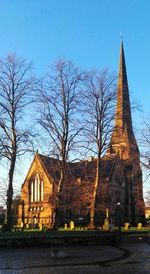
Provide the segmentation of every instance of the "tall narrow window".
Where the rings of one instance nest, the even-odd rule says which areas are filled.
[[[33,202],[33,182],[31,182],[31,202]]]
[[[43,179],[42,182],[39,175],[38,172],[35,176],[33,181],[31,182],[30,187],[30,201],[32,202],[36,202],[43,201]]]
[[[37,176],[35,176],[35,180],[34,184],[35,188],[34,199],[35,203],[37,200]]]
[[[43,201],[43,180],[41,183],[41,201]]]
[[[40,179],[38,173],[37,176],[37,201],[40,201]]]
[[[38,173],[37,176],[37,200],[40,201],[40,179]]]

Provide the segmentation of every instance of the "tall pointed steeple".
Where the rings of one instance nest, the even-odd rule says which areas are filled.
[[[120,55],[119,73],[118,77],[118,81],[117,100],[116,105],[115,124],[110,144],[111,150],[111,152],[114,153],[119,154],[122,159],[126,159],[131,158],[136,154],[134,153],[139,153],[138,148],[135,137],[134,136],[132,124],[131,111],[130,100],[129,95],[128,84],[126,68],[124,52],[123,42],[121,42]]]
[[[118,79],[118,84],[117,101],[116,110],[115,125],[123,131],[125,128],[126,127],[131,130],[132,129],[132,125],[131,112],[129,94],[128,87],[128,83],[126,69],[125,58],[124,53],[123,42],[121,43],[120,56],[119,74]]]

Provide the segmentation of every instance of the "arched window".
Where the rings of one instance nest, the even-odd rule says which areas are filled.
[[[43,180],[41,180],[39,175],[37,172],[35,176],[33,179],[30,184],[30,202],[38,202],[43,201],[43,189],[44,183],[43,185]]]
[[[32,202],[34,201],[34,182],[32,181],[29,186],[29,201]]]

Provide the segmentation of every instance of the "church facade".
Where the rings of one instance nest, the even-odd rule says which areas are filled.
[[[127,77],[123,43],[121,43],[120,59],[116,108],[115,123],[107,154],[101,160],[101,184],[98,190],[97,196],[96,215],[95,222],[100,225],[104,222],[106,208],[109,208],[110,223],[116,223],[116,209],[119,204],[122,223],[127,222],[134,224],[140,222],[144,223],[144,203],[143,196],[142,173],[140,165],[140,154],[134,134],[132,124],[131,111]],[[41,224],[48,228],[52,227],[54,208],[54,198],[55,188],[59,179],[59,164],[58,160],[36,153],[21,190],[21,198],[22,202],[19,207],[18,223],[23,223],[29,226],[35,224],[39,225]],[[69,168],[68,179],[65,184],[62,194],[62,206],[60,210],[60,216],[59,223],[64,223],[72,219],[76,222],[82,220],[88,224],[88,218],[92,187],[94,180],[94,172],[96,168],[96,159],[92,158],[86,161],[81,161],[77,163],[70,163]]]

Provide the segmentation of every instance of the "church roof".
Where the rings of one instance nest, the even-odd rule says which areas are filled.
[[[38,153],[38,157],[42,163],[42,164],[44,168],[47,172],[50,177],[52,178],[59,179],[60,162],[59,160],[45,155],[39,154]]]
[[[75,178],[81,178],[92,177],[95,175],[96,165],[96,158],[92,158],[92,160],[87,160],[76,162],[69,163],[68,166],[69,175],[74,177]],[[56,181],[59,180],[60,168],[61,161],[60,161],[57,159],[47,156],[40,154],[38,154],[38,157],[42,164],[45,170],[51,178],[55,179]],[[116,160],[116,155],[110,155],[102,158],[101,165],[101,177],[103,178],[110,177],[113,170],[114,165]]]

